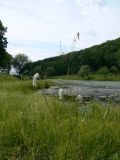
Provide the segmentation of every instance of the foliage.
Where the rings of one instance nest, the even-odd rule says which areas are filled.
[[[6,52],[7,45],[8,41],[7,43],[7,38],[5,36],[6,31],[7,33],[7,28],[3,26],[2,22],[1,21],[0,19],[0,67],[10,70],[10,68],[12,56]]]
[[[0,74],[0,83],[5,82],[14,82],[18,80],[13,76],[8,75],[4,74]]]
[[[91,69],[89,65],[83,65],[82,67],[81,65],[80,71],[78,73],[80,76],[89,78],[90,73]]]
[[[117,64],[117,65],[119,68],[120,70],[120,47],[116,54]]]
[[[3,26],[2,22],[1,21],[0,19],[0,55],[5,53],[7,46],[7,39],[8,38],[4,37],[6,32],[7,32],[7,28]]]
[[[46,72],[47,75],[49,76],[53,76],[55,71],[53,67],[47,67]]]
[[[110,68],[111,73],[116,74],[120,73],[119,72],[119,71],[118,67],[114,66]]]
[[[105,75],[109,74],[109,70],[108,67],[104,66],[102,67],[100,67],[98,71],[99,73]]]
[[[15,81],[10,80],[11,76],[8,81],[4,81],[2,76],[2,83],[0,83],[0,160],[16,159],[29,160],[40,160],[64,160],[62,159],[71,160],[118,160],[120,156],[120,139],[119,135],[120,131],[120,111],[119,104],[115,104],[107,103],[104,108],[101,103],[96,102],[92,102],[88,104],[84,105],[80,105],[75,102],[68,101],[67,102],[61,102],[54,98],[42,95],[36,94],[35,90],[32,89],[32,83],[29,81],[22,81],[15,79]]]
[[[73,52],[55,57],[49,58],[35,62],[29,64],[31,65],[27,65],[23,68],[23,72],[27,70],[29,72],[27,73],[32,73],[35,67],[36,68],[37,66],[41,66],[42,71],[44,71],[44,74],[47,68],[52,67],[54,70],[54,76],[65,75],[68,73],[68,69],[69,70],[69,74],[76,74],[78,73],[81,66],[85,65],[89,65],[91,69],[91,71],[95,72],[99,70],[101,67],[105,66],[110,70],[111,67],[116,66],[120,71],[120,38],[113,40],[105,42],[105,43],[88,48],[79,51]]]
[[[21,69],[28,63],[30,62],[29,58],[27,58],[29,57],[24,54],[19,53],[19,54],[14,57],[13,59],[13,63],[12,63],[14,68],[15,68],[17,73],[20,74]]]

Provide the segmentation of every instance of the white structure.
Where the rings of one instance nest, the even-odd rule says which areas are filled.
[[[39,74],[37,72],[33,77],[33,86],[36,86],[38,84],[36,83],[38,78],[39,78]]]
[[[64,96],[64,90],[65,89],[61,88],[58,90],[59,100],[62,100]]]
[[[82,103],[83,101],[83,99],[81,95],[77,95],[76,100]]]

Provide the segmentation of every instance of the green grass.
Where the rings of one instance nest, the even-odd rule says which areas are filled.
[[[79,104],[73,101],[58,101],[58,99],[53,97],[43,96],[38,94],[37,90],[45,85],[45,81],[39,81],[38,88],[32,88],[32,81],[22,81],[15,79],[14,81],[10,80],[4,82],[0,76],[1,81],[0,84],[0,160],[120,160],[120,111],[119,104],[105,104],[105,107],[101,104],[97,102],[92,102],[86,105]]]

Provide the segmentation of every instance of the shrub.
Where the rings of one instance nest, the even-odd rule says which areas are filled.
[[[100,74],[106,75],[110,73],[110,72],[107,66],[102,66],[104,67],[100,67],[98,71]]]
[[[81,66],[81,67],[78,73],[79,75],[85,78],[85,77],[88,78],[89,78],[91,70],[90,66],[88,65],[85,65]]]
[[[115,66],[111,67],[110,71],[115,74],[117,74],[119,71],[117,67],[118,66]]]
[[[47,66],[46,73],[48,76],[53,76],[55,72],[54,68],[52,67],[48,67]]]

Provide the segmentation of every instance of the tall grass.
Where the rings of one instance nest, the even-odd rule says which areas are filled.
[[[57,98],[39,95],[37,89],[37,88],[33,90],[31,81],[24,81],[16,80],[14,81],[5,81],[0,84],[0,160],[119,160],[120,158],[120,111],[119,104],[105,104],[104,108],[103,105],[97,102],[92,102],[86,105],[75,103],[77,102],[66,100],[68,101],[58,101]],[[39,85],[43,86],[43,82],[39,82]]]

